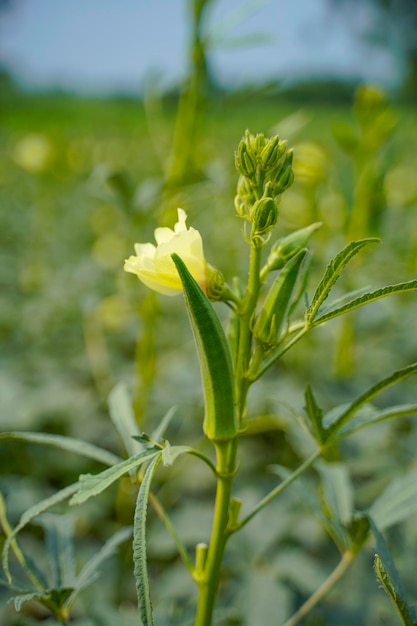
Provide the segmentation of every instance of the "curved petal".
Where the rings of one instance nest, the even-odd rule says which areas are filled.
[[[192,275],[201,287],[205,286],[206,263],[204,258],[203,245],[200,233],[194,228],[187,229],[186,224],[187,215],[184,210],[178,208],[178,221],[175,225],[174,230],[166,227],[157,228],[154,233],[157,247],[150,243],[140,244],[135,244],[136,256],[132,256],[127,259],[124,266],[125,271],[136,274],[145,285],[164,295],[174,295],[182,292],[182,284],[176,267],[170,256],[175,253],[180,255]]]

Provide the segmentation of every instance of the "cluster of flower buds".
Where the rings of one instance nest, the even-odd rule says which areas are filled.
[[[280,140],[278,135],[268,139],[262,134],[253,135],[248,130],[240,142],[235,155],[236,168],[240,175],[235,200],[235,206],[239,216],[252,223],[252,241],[259,241],[272,230],[278,220],[278,206],[283,192],[291,186],[294,176],[292,167],[293,157],[293,151],[287,148],[287,142]]]

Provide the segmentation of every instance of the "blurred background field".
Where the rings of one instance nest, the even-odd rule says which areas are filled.
[[[0,364],[1,431],[28,430],[72,435],[120,453],[120,443],[108,417],[107,396],[118,382],[128,386],[139,425],[149,433],[174,404],[177,408],[167,435],[172,443],[193,443],[201,438],[202,399],[196,356],[181,298],[168,299],[151,294],[122,267],[135,242],[151,241],[156,225],[174,225],[177,206],[186,209],[189,223],[202,233],[206,256],[231,282],[234,275],[246,276],[247,249],[233,205],[237,179],[232,155],[245,129],[286,138],[295,151],[295,183],[282,202],[277,237],[317,221],[323,222],[310,245],[313,252],[311,286],[320,277],[332,255],[350,240],[374,235],[383,241],[356,259],[340,290],[382,286],[415,278],[417,231],[417,172],[416,48],[394,44],[398,65],[387,83],[362,60],[366,76],[318,73],[291,80],[255,74],[230,88],[216,78],[216,64],[210,65],[211,48],[204,48],[205,15],[191,12],[211,3],[175,2],[185,22],[183,35],[189,60],[183,77],[168,85],[150,75],[141,90],[84,87],[33,80],[3,52],[4,61],[0,79],[0,330],[2,341]],[[326,409],[347,401],[380,378],[416,359],[415,323],[417,304],[413,293],[382,301],[319,330],[300,345],[253,390],[250,416],[265,416],[259,431],[243,438],[244,468],[238,490],[246,503],[256,502],[277,480],[264,466],[277,463],[294,468],[303,458],[305,439],[295,413],[302,411],[305,385],[310,382]],[[231,543],[222,593],[223,624],[280,624],[318,585],[338,558],[321,524],[294,492],[289,494],[250,525],[239,542]],[[413,418],[376,426],[349,439],[334,452],[333,462],[342,463],[355,487],[355,506],[364,510],[392,478],[414,469],[417,435]],[[24,510],[53,491],[76,480],[80,472],[101,470],[99,466],[70,454],[23,443],[0,442],[0,488],[6,498],[9,518],[14,524]],[[398,622],[373,577],[371,545],[342,583],[303,623],[311,625],[368,626]],[[137,623],[129,546],[125,546],[96,584],[84,594],[73,619],[76,625]],[[213,484],[204,470],[187,475],[191,459],[160,475],[160,493],[190,547],[203,538],[209,526]],[[150,555],[158,624],[185,624],[193,604],[193,590],[166,534],[150,514]],[[135,492],[127,481],[83,508],[73,509],[78,559],[80,563],[118,527],[132,522]],[[414,573],[415,519],[391,530],[392,548],[412,597],[417,598]],[[30,626],[48,617],[44,610],[29,602],[18,616],[5,602],[8,594],[0,587],[0,622],[6,626]],[[11,41],[12,25],[25,4],[17,0],[1,6],[0,28]],[[408,382],[383,395],[380,405],[415,400],[415,383]],[[385,3],[375,4],[366,22],[381,48]],[[33,526],[22,542],[43,565],[41,528]],[[395,31],[417,22],[413,3],[402,2]],[[346,3],[317,3],[317,10],[346,20]],[[256,30],[253,15],[267,25],[266,5],[260,5],[242,21],[249,33]],[[268,45],[247,40],[238,44],[268,56]],[[222,320],[227,321],[227,307],[216,306]],[[386,41],[383,58],[387,64],[391,41]],[[139,32],[146,30],[144,7]],[[253,539],[261,526],[261,545]],[[44,28],[54,31],[53,18]],[[48,2],[37,3],[42,14]],[[196,58],[196,42],[203,46]]]

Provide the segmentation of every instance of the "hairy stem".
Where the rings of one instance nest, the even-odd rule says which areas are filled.
[[[233,477],[235,468],[237,445],[237,438],[226,442],[216,445],[218,478],[213,523],[207,558],[203,572],[196,572],[199,594],[196,617],[195,626],[211,626],[213,613],[218,587],[224,551],[228,536],[227,529]]]
[[[252,246],[250,256],[249,274],[247,290],[243,300],[242,309],[240,319],[239,344],[237,357],[236,376],[236,393],[237,409],[240,422],[245,415],[247,394],[251,383],[247,376],[247,372],[251,356],[252,336],[250,325],[256,306],[259,294],[261,284],[260,279],[260,271],[262,248],[256,246]]]

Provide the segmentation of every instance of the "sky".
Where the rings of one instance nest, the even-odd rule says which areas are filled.
[[[55,86],[85,91],[107,92],[117,89],[131,92],[140,91],[150,77],[158,75],[164,87],[173,85],[186,74],[188,33],[187,0],[14,0],[13,8],[2,15],[0,22],[0,62],[13,70],[22,81],[35,86]],[[398,74],[396,59],[389,53],[371,47],[358,37],[371,17],[364,5],[354,27],[346,12],[329,11],[329,0],[215,0],[205,27],[212,41],[210,57],[216,76],[223,85],[237,85],[277,78],[292,79],[315,77],[319,75],[344,77],[390,85]]]

